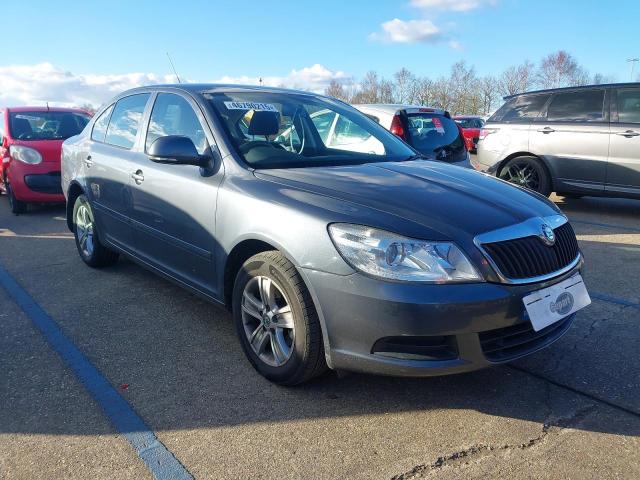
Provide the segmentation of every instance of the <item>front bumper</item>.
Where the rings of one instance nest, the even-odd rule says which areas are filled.
[[[357,273],[342,276],[304,269],[303,274],[312,292],[324,329],[328,363],[333,369],[399,376],[430,376],[465,372],[508,361],[530,354],[552,343],[565,333],[573,320],[573,315],[540,332],[533,332],[521,299],[531,292],[554,284],[574,274],[577,268],[547,282],[520,286],[488,283],[437,285],[426,285],[380,281]]]
[[[61,186],[60,165],[56,162],[45,162],[34,165],[28,165],[18,161],[13,160],[10,164],[7,174],[16,198],[21,201],[38,203],[41,202],[64,202],[65,200]]]

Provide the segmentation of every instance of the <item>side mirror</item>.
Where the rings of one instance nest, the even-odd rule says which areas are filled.
[[[192,165],[204,168],[208,166],[209,162],[209,157],[201,155],[197,152],[196,148],[192,140],[188,137],[175,135],[160,137],[154,141],[149,149],[148,154],[150,160],[157,163],[179,165]]]

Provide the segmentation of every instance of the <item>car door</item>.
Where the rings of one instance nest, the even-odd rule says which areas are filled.
[[[215,237],[215,215],[217,190],[222,177],[222,170],[212,175],[193,165],[171,165],[152,162],[145,153],[132,173],[136,175],[132,185],[132,216],[137,254],[143,260],[170,276],[206,294],[215,295],[218,289],[215,280],[214,255],[217,248]],[[157,93],[150,114],[143,149],[146,153],[157,138],[170,135],[178,135],[190,137],[200,154],[205,154],[213,143],[204,118],[198,106],[190,99],[178,93]]]
[[[105,240],[126,251],[132,251],[134,247],[134,239],[130,221],[131,205],[130,175],[141,154],[134,148],[137,142],[143,116],[150,94],[144,93],[128,96],[120,99],[113,105],[104,110],[94,124],[91,135],[91,145],[89,153],[83,160],[83,167],[88,186],[87,194],[92,204],[97,225]]]
[[[584,191],[604,191],[609,144],[609,127],[608,110],[606,106],[606,88],[557,92],[553,95],[544,113],[531,124],[529,139],[531,151],[542,156],[550,167],[557,191],[577,190]]]
[[[640,87],[628,87],[615,90],[612,100],[612,116],[609,155],[609,160],[607,165],[606,190],[615,192],[640,194]]]

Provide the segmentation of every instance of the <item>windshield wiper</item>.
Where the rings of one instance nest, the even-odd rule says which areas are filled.
[[[403,161],[411,161],[423,159],[429,159],[429,157],[428,157],[423,154],[418,153],[410,156],[402,160]]]

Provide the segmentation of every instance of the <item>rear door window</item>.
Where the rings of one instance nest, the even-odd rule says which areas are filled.
[[[604,90],[585,90],[575,92],[557,93],[551,101],[547,110],[547,120],[558,122],[599,122],[604,121]]]
[[[640,124],[640,88],[631,88],[629,89],[618,89],[617,96],[618,123],[635,123]]]
[[[542,93],[541,95],[523,95],[509,99],[489,120],[492,122],[515,123],[529,123],[538,116],[551,95]]]
[[[138,94],[125,97],[118,101],[113,110],[106,133],[105,138],[106,143],[128,149],[130,149],[134,146],[137,134],[141,124],[142,116],[150,94]]]

